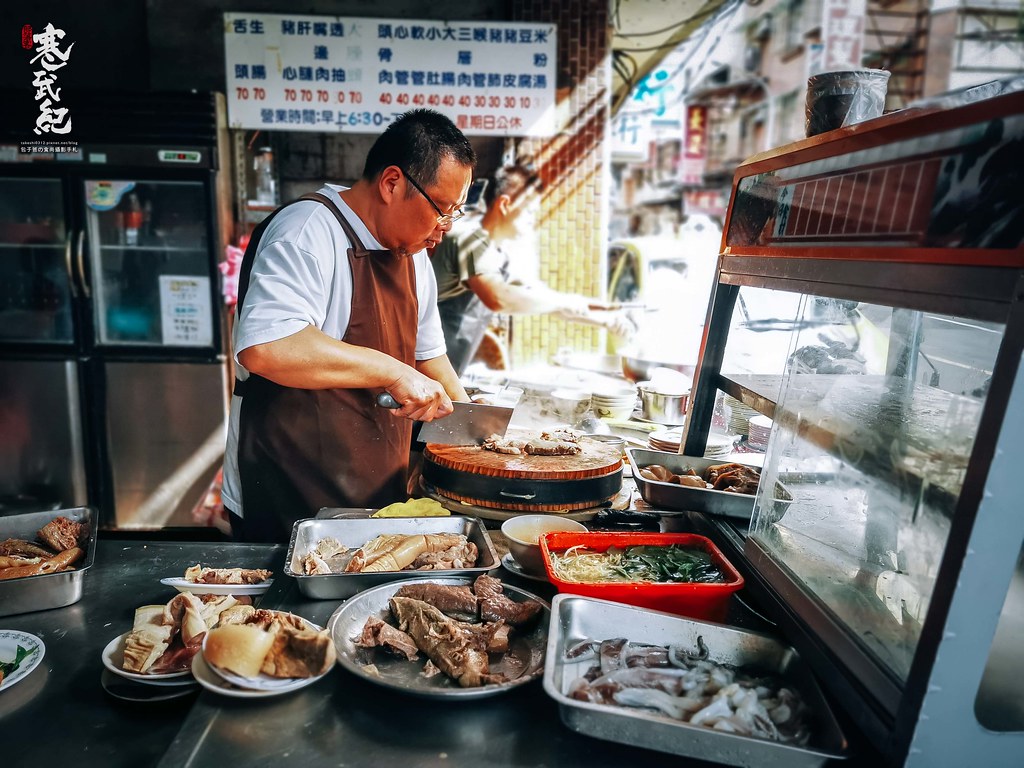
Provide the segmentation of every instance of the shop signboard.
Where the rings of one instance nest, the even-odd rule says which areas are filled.
[[[686,110],[686,116],[683,158],[681,180],[683,184],[697,184],[701,182],[707,159],[707,141],[708,135],[707,116],[708,110],[706,105],[687,105]]]
[[[417,108],[431,108],[448,115],[466,135],[509,136],[548,136],[554,133],[555,105],[556,25],[539,23],[484,21],[453,21],[317,16],[294,14],[224,13],[225,55],[229,125],[233,128],[322,132],[379,133],[402,112]]]
[[[863,39],[865,26],[866,0],[823,0],[822,47],[821,69],[813,73],[829,71],[856,70],[862,68]]]

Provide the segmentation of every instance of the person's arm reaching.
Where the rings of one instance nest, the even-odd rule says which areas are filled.
[[[362,388],[387,390],[402,406],[393,413],[406,418],[428,421],[448,415],[454,410],[444,384],[380,351],[341,342],[328,336],[313,326],[308,326],[299,332],[274,341],[255,345],[239,352],[237,358],[246,370],[286,387],[303,389]]]
[[[536,314],[554,314],[571,321],[603,327],[619,336],[628,337],[635,331],[635,327],[622,313],[606,311],[591,311],[589,307],[591,300],[581,295],[558,292],[543,285],[526,285],[506,282],[501,275],[488,274],[472,276],[466,283],[491,311],[513,315]]]

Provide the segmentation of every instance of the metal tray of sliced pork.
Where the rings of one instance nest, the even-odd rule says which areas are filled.
[[[500,566],[500,561],[483,523],[477,518],[467,516],[390,518],[346,517],[351,513],[369,511],[339,510],[323,510],[322,514],[336,513],[343,516],[338,518],[308,518],[294,523],[284,569],[285,574],[296,579],[301,593],[313,599],[346,599],[366,589],[397,580],[421,577],[454,576],[474,576],[494,570]],[[358,572],[309,575],[304,572],[303,561],[323,538],[334,538],[350,550],[356,550],[381,534],[417,535],[438,533],[461,534],[477,547],[477,562],[471,567],[446,569],[386,571],[370,573]]]
[[[539,604],[542,608],[529,623],[518,628],[513,626],[508,639],[509,650],[501,655],[489,654],[489,673],[503,676],[507,680],[463,688],[454,680],[442,673],[425,675],[426,656],[421,652],[412,662],[401,656],[392,655],[380,648],[368,648],[358,645],[368,618],[375,617],[393,626],[397,624],[389,608],[389,600],[404,586],[430,584],[459,587],[472,587],[476,578],[436,578],[408,579],[379,586],[361,593],[345,602],[328,620],[327,627],[334,641],[340,665],[357,676],[385,688],[423,698],[441,700],[462,700],[488,697],[507,692],[540,677],[543,671],[550,616],[550,604],[533,594],[505,583],[501,584],[503,594],[516,603],[531,601]]]
[[[54,519],[61,517],[83,524],[88,531],[86,539],[79,545],[85,550],[84,556],[74,565],[72,570],[0,580],[0,617],[66,606],[79,601],[82,595],[84,577],[94,562],[97,532],[96,512],[87,506],[57,510],[34,512],[0,517],[0,540],[17,539],[37,543],[37,532]]]
[[[558,703],[563,724],[580,733],[606,740],[645,747],[667,753],[738,766],[808,768],[826,765],[829,760],[845,758],[848,745],[816,681],[794,650],[771,636],[592,598],[561,594],[553,597],[543,688]],[[678,681],[679,691],[665,691],[648,679],[635,683],[627,679],[580,680],[599,661],[604,675],[613,675],[620,661],[625,677],[650,673],[638,656],[652,651],[642,645],[665,646],[659,651],[665,658],[649,662],[671,687]],[[585,640],[602,641],[625,638],[630,644],[624,648],[613,643],[598,651],[597,658],[586,658],[594,650]],[[788,710],[778,709],[783,698],[779,685],[797,693],[804,706],[799,708],[786,693]],[[790,744],[773,739],[772,731],[784,738],[799,732],[803,737]],[[756,687],[745,688],[748,674],[765,687],[763,697]],[[762,713],[756,703],[740,698],[752,694],[765,709]],[[602,691],[615,698],[608,704]],[[704,724],[692,724],[685,719],[701,720]],[[716,692],[726,699],[715,702]],[[742,734],[749,729],[760,736]]]

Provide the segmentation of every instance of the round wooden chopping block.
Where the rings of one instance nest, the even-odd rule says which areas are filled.
[[[442,495],[462,502],[490,508],[537,511],[589,508],[614,496],[622,487],[622,454],[616,447],[583,438],[580,442],[582,452],[576,455],[558,456],[538,456],[526,454],[503,454],[486,450],[479,446],[454,446],[431,443],[424,448],[423,477]],[[539,436],[539,430],[509,430],[507,437],[527,440]]]

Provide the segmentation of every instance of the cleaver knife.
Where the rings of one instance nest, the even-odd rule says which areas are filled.
[[[417,438],[419,442],[453,445],[479,445],[488,437],[492,435],[504,436],[515,408],[466,402],[453,401],[454,411],[448,416],[428,422],[423,422]],[[399,408],[400,404],[388,393],[384,392],[377,396],[377,405],[387,408]]]

